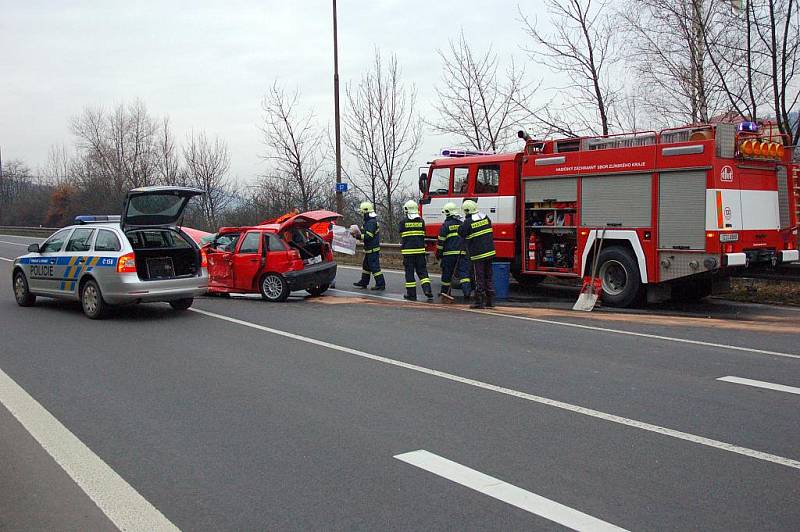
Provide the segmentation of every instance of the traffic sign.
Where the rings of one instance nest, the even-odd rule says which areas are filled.
[[[343,192],[341,193],[347,192],[348,188],[348,184],[346,183],[337,183],[335,187],[335,191],[338,192]]]

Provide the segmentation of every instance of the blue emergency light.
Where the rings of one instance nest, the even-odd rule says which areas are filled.
[[[120,215],[80,215],[76,216],[74,220],[76,224],[96,223],[109,222],[120,222]]]
[[[741,123],[737,126],[737,131],[739,132],[758,133],[759,127],[757,123],[750,121],[746,121]]]

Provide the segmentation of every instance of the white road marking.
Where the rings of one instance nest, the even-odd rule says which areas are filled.
[[[4,372],[0,369],[0,401],[48,453],[120,530],[129,531],[178,531],[177,527],[172,523],[100,458],[95,454],[40,404]]]
[[[594,331],[646,338],[656,340],[688,344],[765,355],[796,359],[800,359],[800,354],[795,354],[724,344],[644,333],[560,321],[547,319],[513,315],[487,310],[479,310],[455,306],[451,306],[450,309],[484,315],[528,321],[551,325],[556,325]],[[399,297],[378,296],[371,294],[346,290],[330,289],[329,292],[337,292],[393,301],[399,301],[405,303],[415,303],[406,301]]]
[[[755,387],[774,390],[794,394],[800,395],[800,388],[756,380],[732,376],[725,376],[715,380],[745,385]]]
[[[521,509],[577,531],[623,531],[626,530],[554,501],[528,491],[460,464],[424,450],[419,450],[393,456],[397,459]]]
[[[195,308],[189,308],[195,313],[233,323],[261,331],[334,350],[443,379],[490,391],[606,421],[655,433],[705,446],[781,465],[800,470],[800,461],[763,452],[700,436],[572,404],[503,387],[429,368],[405,362],[316,339],[264,326],[224,315]]]
[[[0,240],[0,243],[7,244],[24,247],[26,247],[30,244],[25,244],[16,242],[4,241]]]
[[[9,262],[13,262],[13,259],[6,258],[4,257],[0,257],[0,261],[1,260]]]

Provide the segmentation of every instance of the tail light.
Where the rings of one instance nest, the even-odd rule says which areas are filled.
[[[135,253],[129,253],[119,258],[117,264],[117,273],[136,273],[137,269],[136,268]]]
[[[724,247],[725,253],[733,253],[734,247],[732,244],[726,244]]]
[[[290,250],[289,255],[290,259],[293,260],[301,260],[301,256],[299,252],[296,250]]]
[[[200,248],[201,260],[201,268],[207,268],[208,266],[208,260],[207,255],[204,249]]]

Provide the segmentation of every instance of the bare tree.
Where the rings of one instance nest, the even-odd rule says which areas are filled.
[[[729,10],[730,4],[720,0],[630,0],[623,4],[620,14],[627,32],[627,58],[647,96],[642,102],[656,122],[663,126],[689,122],[693,123],[708,122],[717,115],[729,111],[723,89],[727,73],[713,66],[714,49],[721,50],[736,42],[740,37],[725,24],[720,24],[717,16],[723,6]]]
[[[532,116],[551,130],[567,134],[583,131],[605,135],[609,134],[613,119],[613,110],[619,91],[619,81],[612,79],[611,68],[617,61],[612,44],[616,29],[609,19],[605,2],[588,0],[544,0],[554,30],[552,34],[543,33],[520,9],[520,16],[524,29],[532,41],[532,45],[523,47],[534,61],[547,67],[554,73],[566,75],[570,81],[568,85],[558,88],[559,95],[539,111],[531,111]]]
[[[330,182],[321,170],[324,160],[324,131],[317,125],[312,111],[302,115],[298,109],[299,89],[289,96],[276,81],[264,97],[262,104],[264,119],[261,129],[265,146],[267,150],[264,157],[271,165],[265,177],[271,188],[279,188],[290,194],[292,203],[305,211],[319,205],[325,186]]]
[[[170,121],[167,116],[160,121],[156,135],[153,155],[155,159],[153,163],[156,179],[160,184],[167,185],[180,185],[185,183],[186,179],[186,174],[180,166],[180,158],[178,149],[170,125]]]
[[[403,83],[396,56],[392,55],[386,65],[383,61],[380,52],[376,49],[371,67],[362,77],[358,85],[349,85],[346,91],[349,109],[344,118],[345,129],[344,142],[357,164],[358,174],[353,177],[354,186],[381,208],[389,237],[396,237],[396,228],[398,196],[403,190],[403,175],[412,168],[412,162],[421,142],[422,124],[415,114],[416,92],[413,86],[408,87]]]
[[[524,71],[516,69],[513,60],[507,71],[501,75],[498,57],[490,48],[481,54],[474,53],[462,30],[456,41],[450,40],[448,52],[438,51],[443,64],[441,85],[436,87],[437,99],[435,106],[440,120],[427,123],[437,132],[454,136],[476,150],[497,152],[504,149],[516,138],[515,133],[527,114],[530,86],[524,80]]]
[[[205,193],[200,197],[200,213],[203,225],[208,228],[217,229],[220,215],[230,203],[231,199],[230,185],[226,177],[230,167],[230,154],[226,143],[217,137],[210,141],[204,131],[197,133],[192,131],[187,136],[183,150],[184,162],[187,174],[187,184],[200,189]]]
[[[154,183],[155,179],[153,174],[155,138],[158,127],[156,122],[148,113],[143,103],[138,100],[131,105],[118,105],[110,114],[102,108],[85,108],[81,115],[74,117],[71,122],[71,130],[77,138],[77,145],[85,167],[92,178],[99,178],[105,181],[106,186],[118,199],[129,189]]]

